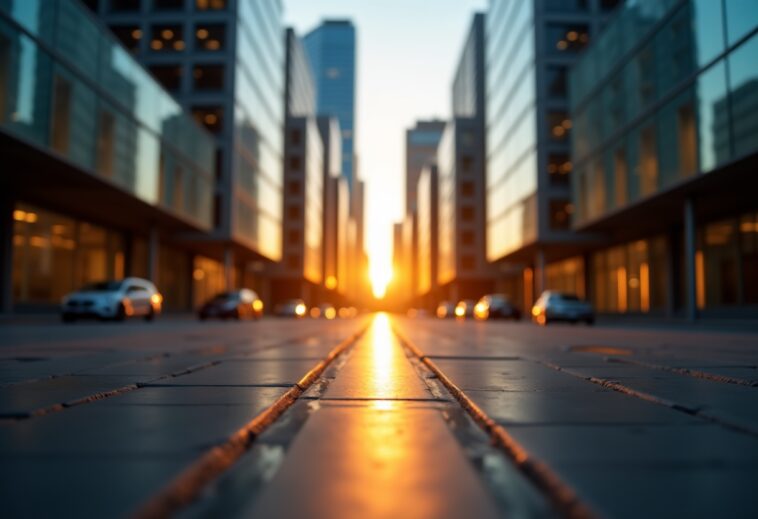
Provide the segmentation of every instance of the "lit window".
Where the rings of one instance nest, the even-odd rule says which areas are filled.
[[[224,10],[226,7],[226,0],[196,0],[195,4],[197,9],[202,11],[207,10]]]
[[[192,107],[192,113],[197,123],[204,126],[213,133],[220,133],[223,128],[223,108],[216,106],[206,106],[202,107]]]
[[[548,157],[548,163],[547,168],[551,185],[552,184],[557,185],[567,184],[569,182],[570,174],[572,170],[572,164],[569,155],[565,153],[551,153]]]
[[[553,140],[562,141],[566,140],[569,134],[572,124],[567,113],[563,111],[554,111],[548,113],[548,127],[550,134],[550,136]]]
[[[462,221],[469,222],[474,220],[474,208],[470,206],[465,206],[461,208],[461,217]]]
[[[182,26],[180,25],[157,25],[152,27],[150,47],[153,51],[181,51],[185,49]]]
[[[195,47],[197,50],[216,51],[223,49],[225,45],[226,35],[226,29],[224,24],[214,24],[212,25],[197,25],[195,31]]]
[[[581,24],[561,25],[563,24],[549,24],[547,29],[548,47],[553,53],[578,52],[582,50],[589,42],[589,30],[587,25]]]
[[[113,12],[127,12],[140,11],[141,7],[141,3],[140,0],[110,0],[110,10]]]
[[[570,229],[571,221],[571,215],[573,212],[573,205],[567,200],[551,200],[549,208],[550,210],[549,220],[551,229],[558,230],[566,230]]]
[[[465,181],[461,183],[461,187],[460,192],[462,196],[464,196],[469,197],[474,195],[474,183],[471,181]]]

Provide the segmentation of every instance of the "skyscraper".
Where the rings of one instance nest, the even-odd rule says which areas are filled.
[[[356,30],[351,20],[327,20],[305,36],[304,43],[313,67],[317,89],[317,111],[319,115],[330,115],[338,118],[342,134],[342,173],[346,178],[352,193],[357,175],[354,144],[355,136],[356,64]]]
[[[91,0],[86,4],[105,21],[114,33],[131,52],[195,118],[217,137],[219,147],[212,241],[217,252],[201,260],[213,267],[213,272],[222,272],[223,282],[228,288],[234,285],[259,286],[262,270],[281,260],[282,242],[282,172],[284,109],[283,105],[285,58],[281,0],[262,0],[238,2],[226,0]],[[208,243],[208,236],[198,236],[196,241]]]
[[[467,298],[477,298],[491,290],[491,277],[485,255],[485,147],[484,143],[485,123],[485,114],[483,94],[485,78],[484,55],[484,14],[479,13],[474,16],[464,44],[454,79],[451,99],[454,116],[446,127],[437,152],[438,187],[439,201],[437,282],[445,299],[455,300]]]
[[[436,155],[438,146],[445,128],[445,121],[438,120],[420,121],[416,122],[414,127],[406,130],[406,144],[405,189],[406,212],[411,212],[415,207],[417,199],[416,191],[419,177],[423,168],[430,162],[436,162]]]
[[[546,264],[562,256],[582,238],[571,232],[572,204],[570,198],[570,176],[572,169],[570,154],[571,119],[569,115],[567,77],[569,68],[599,30],[619,0],[559,1],[490,0],[486,23],[487,193],[487,257],[501,273],[498,289],[530,308],[535,295],[546,287]]]

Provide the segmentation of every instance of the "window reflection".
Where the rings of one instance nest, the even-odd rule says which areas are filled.
[[[219,106],[197,106],[192,108],[192,113],[197,123],[206,127],[210,131],[217,134],[221,132],[223,128],[223,108]]]
[[[139,51],[139,47],[143,34],[139,26],[135,25],[126,25],[112,26],[109,28],[119,40],[124,47],[133,52]]]
[[[222,50],[225,46],[226,36],[226,28],[224,24],[203,24],[201,25],[197,25],[195,31],[195,46],[196,50],[215,51]]]
[[[550,134],[550,138],[557,141],[563,141],[567,140],[570,131],[572,127],[572,123],[566,111],[552,111],[548,113],[548,127]]]
[[[193,85],[195,90],[222,90],[224,86],[224,65],[197,65],[193,67],[193,77],[194,81]]]

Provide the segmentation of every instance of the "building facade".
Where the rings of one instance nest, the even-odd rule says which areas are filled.
[[[342,173],[346,178],[351,191],[357,178],[354,143],[355,139],[356,75],[356,29],[350,20],[327,20],[304,37],[304,43],[312,65],[318,92],[317,101],[317,111],[319,115],[329,115],[338,118],[342,135]]]
[[[436,164],[429,164],[422,169],[418,181],[416,209],[418,242],[416,285],[415,292],[421,299],[421,306],[432,309],[438,302],[438,297],[436,293],[438,274],[438,204],[439,194],[438,189],[437,168]]]
[[[571,110],[574,123],[573,158],[574,229],[599,235],[603,241],[587,251],[584,265],[589,295],[600,312],[633,313],[673,316],[721,316],[758,317],[758,180],[755,174],[758,165],[758,6],[756,2],[692,0],[640,1],[625,4],[571,72]]]
[[[474,17],[464,45],[454,79],[452,91],[453,119],[447,124],[437,152],[437,163],[439,188],[439,226],[438,247],[439,251],[437,281],[443,298],[455,301],[462,299],[477,299],[492,290],[492,280],[486,254],[485,146],[485,126],[486,118],[484,94],[486,70],[484,66],[485,16],[479,12]]]
[[[101,17],[137,60],[203,125],[216,136],[219,150],[214,205],[214,225],[211,234],[195,236],[199,243],[210,243],[214,252],[206,261],[220,263],[214,267],[223,273],[223,283],[226,287],[251,286],[268,293],[263,281],[264,273],[282,259],[282,198],[284,111],[283,107],[285,59],[281,0],[234,1],[230,0],[87,0],[89,7]]]
[[[63,295],[88,283],[127,276],[141,276],[155,281],[168,308],[189,309],[202,288],[196,280],[214,276],[214,266],[202,262],[209,251],[187,237],[213,230],[213,196],[216,143],[212,135],[199,126],[80,2],[71,0],[36,2],[1,0],[0,5],[0,154],[3,158],[3,173],[0,177],[0,289],[3,312],[32,307],[49,308],[59,303]]]
[[[303,298],[308,305],[316,304],[320,297],[320,288],[323,278],[324,155],[324,146],[315,115],[316,90],[309,61],[301,42],[292,29],[287,29],[286,36],[285,127],[285,164],[283,208],[284,217],[283,230],[282,263],[272,289],[273,303],[277,304],[292,298]]]
[[[440,120],[431,120],[429,121],[417,121],[414,127],[406,130],[406,139],[405,190],[406,212],[411,212],[415,209],[418,180],[422,170],[428,163],[436,161],[437,148],[441,139],[446,123]]]
[[[572,127],[568,103],[568,70],[621,1],[617,0],[491,0],[486,21],[486,118],[487,176],[486,201],[487,258],[498,270],[498,288],[529,308],[540,291],[546,288],[547,264],[580,250],[582,240],[591,240],[593,236],[577,236],[571,230],[571,218],[574,208],[571,201],[570,178],[572,170],[570,139]]]

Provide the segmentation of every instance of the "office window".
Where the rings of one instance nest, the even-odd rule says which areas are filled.
[[[475,187],[473,181],[464,181],[460,183],[461,189],[461,195],[464,196],[469,197],[474,195]]]
[[[202,25],[197,25],[195,29],[195,47],[197,50],[214,51],[223,49],[225,45],[226,35],[226,26],[223,24],[204,24]]]
[[[137,51],[139,49],[139,45],[143,35],[139,26],[133,25],[129,25],[125,26],[111,26],[110,29],[119,40],[124,47],[133,52]]]
[[[295,146],[299,146],[301,144],[302,140],[302,133],[300,129],[299,128],[295,128],[291,130],[290,135],[290,143]]]
[[[97,173],[103,176],[110,177],[114,174],[114,154],[115,146],[114,137],[116,124],[114,115],[104,109],[100,114],[99,121],[97,155]]]
[[[656,191],[658,186],[658,160],[655,128],[651,126],[645,128],[641,131],[640,142],[640,192],[642,196],[650,195]]]
[[[466,222],[470,222],[474,220],[474,208],[470,206],[463,206],[465,207],[461,207],[461,217],[462,221]]]
[[[193,68],[194,90],[222,90],[224,87],[224,65],[197,65]]]
[[[589,30],[587,25],[583,24],[548,24],[547,29],[547,51],[553,54],[572,53],[577,53],[586,47],[589,41]]]
[[[195,5],[197,10],[203,11],[208,10],[222,10],[226,9],[227,0],[195,0]]]
[[[51,129],[51,147],[64,155],[69,151],[72,86],[70,82],[60,76],[56,76],[54,80],[53,105],[53,109]]]
[[[467,174],[472,172],[473,168],[474,161],[473,157],[468,155],[464,155],[461,159],[461,169],[463,173]]]
[[[589,0],[546,0],[545,6],[547,11],[554,12],[583,12],[588,10],[589,6]]]
[[[290,219],[299,219],[301,214],[299,205],[289,205],[287,211],[287,217]]]
[[[301,235],[299,230],[290,230],[288,233],[288,243],[292,245],[298,245],[301,240]]]
[[[461,255],[461,269],[464,270],[470,271],[475,269],[475,260],[474,256],[470,255]]]
[[[558,141],[564,141],[568,138],[572,123],[566,111],[552,111],[548,113],[548,127],[551,139]]]
[[[140,11],[141,7],[141,0],[110,0],[110,12],[125,12]]]
[[[568,91],[567,86],[567,67],[563,66],[547,66],[547,76],[548,94],[551,98],[566,99]]]
[[[181,89],[182,69],[181,65],[153,65],[148,68],[158,82],[167,90],[170,92],[176,92]]]
[[[153,0],[153,10],[158,11],[172,11],[183,10],[185,5],[185,0]]]
[[[192,113],[197,123],[206,127],[211,132],[216,134],[221,133],[223,126],[223,108],[219,106],[197,106],[192,108]]]
[[[571,215],[573,212],[573,207],[569,200],[551,200],[549,207],[550,212],[549,219],[550,228],[556,230],[566,230],[570,229],[571,221]]]
[[[158,52],[171,51],[181,51],[185,49],[185,43],[183,35],[183,29],[181,25],[170,24],[172,25],[152,25],[150,48],[154,51]]]
[[[474,233],[471,231],[463,231],[461,235],[461,240],[462,244],[466,246],[470,246],[474,244]]]
[[[299,195],[301,192],[301,185],[300,181],[295,180],[288,182],[288,194],[293,195]]]
[[[680,172],[682,176],[686,177],[695,173],[697,169],[697,140],[698,140],[694,109],[691,104],[687,104],[678,108],[678,144]]]
[[[289,168],[292,172],[296,172],[300,170],[302,162],[300,156],[291,156],[289,160]]]
[[[549,176],[550,183],[554,185],[564,185],[568,184],[570,178],[570,174],[572,170],[572,163],[568,154],[564,153],[552,153],[548,155],[548,163],[547,167]]]
[[[628,173],[626,155],[623,149],[619,149],[614,154],[614,175],[615,207],[623,207],[628,201]]]

